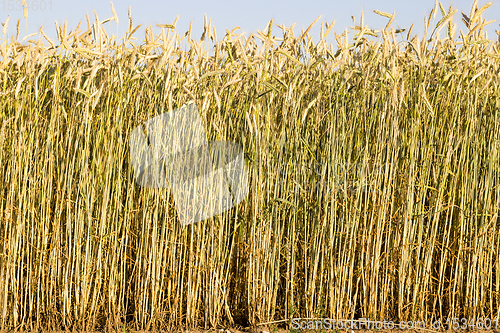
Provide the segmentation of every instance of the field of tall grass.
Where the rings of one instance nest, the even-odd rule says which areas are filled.
[[[21,40],[22,23],[17,22],[17,36],[8,36],[5,22],[0,48],[0,330],[56,329],[61,330],[145,329],[152,330],[191,326],[250,325],[296,317],[367,318],[378,320],[428,320],[432,318],[500,318],[500,120],[499,41],[487,39],[485,13],[475,2],[470,13],[462,14],[465,30],[460,32],[451,19],[461,13],[438,3],[426,19],[423,37],[393,27],[394,14],[376,12],[387,17],[387,26],[377,30],[367,28],[362,18],[341,36],[332,31],[333,24],[316,22],[296,36],[293,29],[270,22],[265,29],[249,36],[238,35],[238,30],[220,32],[206,19],[204,32],[178,32],[174,25],[161,25],[161,35],[147,27],[143,40],[133,37],[141,32],[129,15],[129,30],[121,39],[110,35],[97,15],[73,31],[56,24],[59,40],[53,41],[43,32]],[[181,226],[170,190],[143,188],[135,184],[128,146],[131,131],[152,117],[177,108],[194,100],[210,140],[230,140],[243,146],[251,191],[245,201],[225,213],[188,226]],[[321,25],[321,35],[315,41],[309,31],[313,25]],[[333,33],[335,43],[326,41]]]

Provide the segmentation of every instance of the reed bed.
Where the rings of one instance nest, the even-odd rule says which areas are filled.
[[[270,24],[263,30],[246,37],[235,30],[221,33],[206,19],[202,38],[176,31],[175,25],[162,25],[160,35],[148,27],[141,42],[133,37],[139,33],[129,12],[129,30],[120,40],[106,31],[107,23],[96,17],[71,32],[56,23],[58,41],[53,41],[40,30],[37,40],[19,38],[20,22],[15,36],[4,35],[0,49],[0,330],[155,330],[179,327],[215,327],[238,324],[245,326],[295,317],[366,318],[377,320],[425,320],[456,317],[500,319],[500,296],[500,134],[499,41],[486,39],[484,8],[477,8],[477,0],[470,14],[462,14],[468,29],[459,32],[451,20],[456,11],[438,4],[425,20],[425,36],[392,27],[394,14],[378,12],[389,20],[385,28],[371,31],[362,20],[341,36],[332,32],[333,24],[316,22],[296,37],[292,28]],[[128,146],[130,131],[148,119],[191,102],[196,103],[210,140],[231,140],[243,146],[251,189],[246,200],[223,214],[189,226],[180,225],[170,190],[141,188],[134,181]],[[322,24],[319,41],[314,42],[309,29],[315,24]],[[333,33],[336,41],[326,42]]]

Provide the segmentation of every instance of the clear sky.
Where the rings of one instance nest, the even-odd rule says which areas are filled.
[[[377,1],[363,0],[347,0],[343,1],[325,0],[267,0],[226,0],[214,1],[192,0],[169,1],[147,0],[115,0],[114,4],[119,20],[118,28],[113,21],[106,23],[107,30],[122,37],[129,24],[127,11],[131,5],[134,25],[141,24],[145,27],[151,25],[173,23],[176,17],[180,17],[177,23],[177,30],[182,34],[187,30],[191,21],[193,21],[193,38],[199,38],[203,30],[204,13],[211,19],[216,28],[218,37],[223,37],[225,30],[239,26],[243,32],[253,32],[264,29],[271,18],[277,24],[289,25],[296,23],[294,30],[296,36],[321,14],[322,18],[310,32],[316,41],[319,37],[319,22],[336,22],[333,31],[338,33],[354,25],[350,16],[355,16],[357,26],[362,11],[364,11],[364,23],[373,29],[383,28],[389,20],[374,13],[374,9],[390,13],[397,12],[393,27],[407,28],[415,22],[414,32],[422,36],[424,15],[428,14],[434,6],[434,0],[381,0]],[[56,40],[55,19],[61,24],[68,20],[68,31],[74,29],[81,20],[82,28],[86,29],[86,14],[94,21],[94,10],[96,10],[100,21],[112,16],[110,2],[106,0],[29,0],[28,33],[37,32],[40,27],[44,25],[44,31],[52,38]],[[20,0],[0,0],[0,22],[4,22],[9,15],[9,36],[15,35],[17,19],[21,19],[21,37],[26,36],[26,25]],[[498,22],[500,18],[500,0],[479,0],[479,7],[489,2],[493,3],[484,16],[490,20],[499,19],[488,27],[489,39],[498,38],[494,31],[500,29]],[[454,21],[457,25],[458,30],[466,31],[466,27],[461,21],[461,11],[469,15],[473,1],[457,0],[444,0],[442,3],[446,10],[451,5],[458,10]],[[276,35],[280,36],[280,29],[275,26]],[[139,33],[135,36],[143,39],[144,33]],[[439,12],[436,21],[441,17]],[[0,40],[3,38],[0,30]]]

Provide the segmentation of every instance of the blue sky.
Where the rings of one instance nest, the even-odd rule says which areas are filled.
[[[294,30],[296,36],[320,15],[321,19],[311,33],[316,41],[319,37],[319,22],[336,22],[333,31],[339,33],[354,25],[350,16],[354,16],[358,25],[361,11],[364,11],[364,23],[373,29],[383,28],[389,19],[377,15],[372,11],[376,9],[390,13],[396,12],[394,27],[408,28],[411,24],[416,23],[413,32],[419,35],[423,35],[423,18],[434,6],[434,0],[383,0],[379,1],[361,0],[334,1],[330,0],[313,0],[309,1],[289,0],[268,1],[258,0],[247,1],[233,0],[214,1],[190,0],[173,1],[133,0],[115,0],[114,5],[119,18],[119,26],[114,22],[106,22],[107,30],[121,38],[128,27],[128,9],[131,5],[134,25],[141,24],[145,27],[151,25],[173,23],[176,17],[180,17],[177,23],[177,28],[181,34],[187,30],[191,21],[193,21],[193,35],[198,39],[203,31],[204,14],[211,19],[217,30],[218,37],[224,35],[225,30],[239,26],[243,32],[254,32],[265,28],[270,19],[274,19],[274,23],[289,26],[296,22]],[[74,29],[79,21],[82,21],[82,28],[86,29],[85,15],[88,14],[92,22],[95,9],[101,21],[112,16],[110,2],[105,0],[88,0],[84,1],[64,0],[29,0],[28,33],[35,33],[43,25],[45,31],[51,38],[56,39],[54,20],[61,24],[68,20],[68,30]],[[9,35],[15,34],[17,19],[21,19],[21,37],[26,36],[26,26],[19,0],[0,0],[0,22],[4,22],[9,15]],[[473,1],[455,0],[445,0],[441,3],[447,10],[450,4],[458,10],[454,20],[458,29],[467,30],[461,20],[461,11],[469,15]],[[488,20],[500,19],[500,0],[480,0],[479,7],[489,2],[494,2],[484,15]],[[498,21],[489,25],[489,39],[496,39],[495,29],[500,31]],[[280,29],[275,26],[276,36],[280,35]],[[139,33],[135,35],[141,39],[145,36]],[[439,13],[436,21],[441,17]]]

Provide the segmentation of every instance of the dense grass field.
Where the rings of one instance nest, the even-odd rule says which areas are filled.
[[[0,47],[0,330],[56,329],[68,330],[139,329],[152,330],[191,326],[250,325],[295,317],[362,318],[397,320],[464,317],[500,319],[500,64],[499,41],[485,37],[486,11],[474,5],[471,12],[462,15],[467,28],[460,32],[450,19],[462,13],[437,5],[425,20],[426,32],[422,37],[392,27],[393,14],[377,12],[387,18],[387,26],[375,31],[364,26],[363,18],[341,36],[333,33],[331,24],[321,23],[321,37],[313,38],[308,29],[295,36],[293,29],[269,23],[266,29],[245,37],[238,30],[219,32],[206,20],[204,32],[178,32],[173,25],[163,25],[158,36],[148,27],[143,38],[133,38],[143,30],[132,22],[124,38],[111,37],[97,16],[72,31],[58,25],[58,42],[41,33],[22,40],[19,34],[8,36],[5,24]],[[194,100],[210,140],[231,140],[243,146],[251,190],[246,200],[223,214],[189,226],[181,226],[170,190],[143,188],[135,183],[129,152],[130,131],[155,116],[177,108]],[[333,34],[336,42],[325,42]]]

